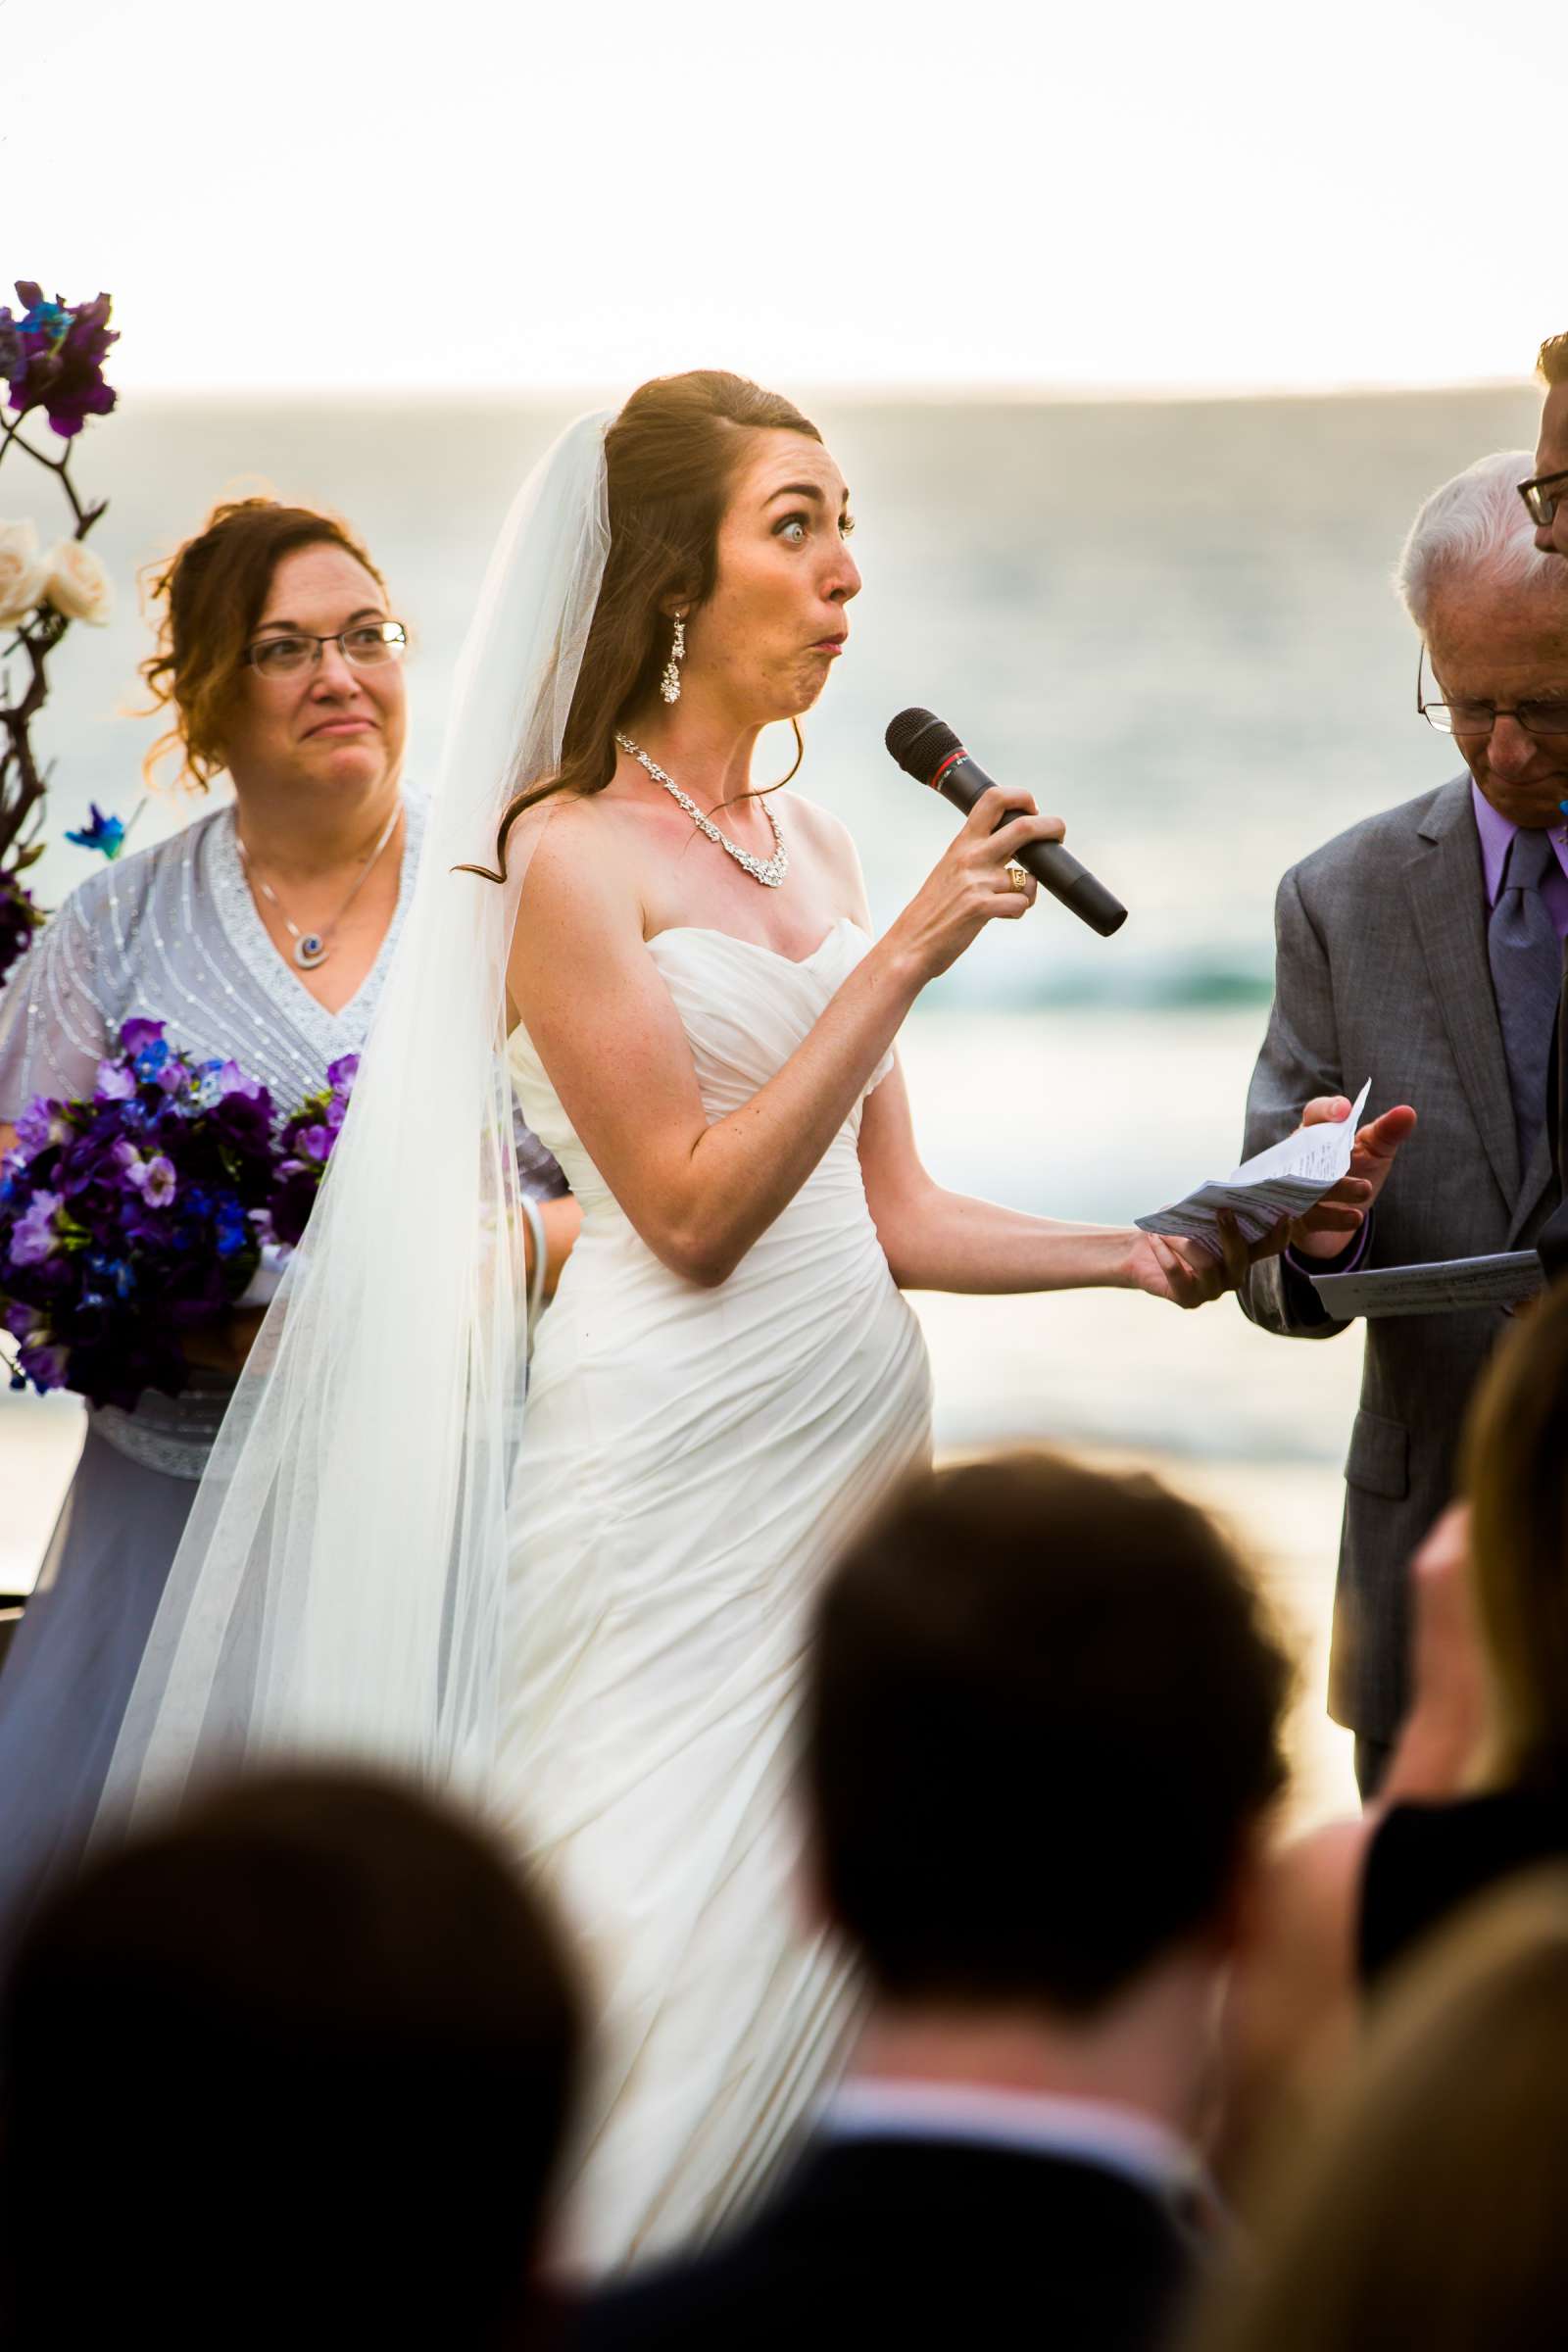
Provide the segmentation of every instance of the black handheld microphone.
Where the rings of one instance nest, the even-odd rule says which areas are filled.
[[[886,728],[886,748],[900,766],[917,781],[938,791],[965,815],[994,781],[974,760],[952,728],[928,710],[913,706],[900,712]],[[1060,844],[1036,841],[1020,851],[1017,859],[1050,893],[1101,936],[1109,937],[1126,921],[1127,909]]]

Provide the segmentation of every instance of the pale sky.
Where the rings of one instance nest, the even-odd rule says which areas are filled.
[[[625,388],[660,369],[725,364],[784,386],[1229,389],[1520,378],[1543,335],[1568,326],[1568,34],[1561,0],[1117,0],[1065,8],[1047,0],[831,0],[816,9],[732,0],[564,0],[553,7],[493,0],[0,0],[0,274],[44,277],[70,300],[109,288],[124,334],[113,372],[124,387]]]

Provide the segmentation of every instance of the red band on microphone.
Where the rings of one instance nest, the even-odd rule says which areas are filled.
[[[929,779],[929,789],[940,790],[942,779],[954,764],[968,758],[966,747],[959,746],[956,750],[947,757]]]

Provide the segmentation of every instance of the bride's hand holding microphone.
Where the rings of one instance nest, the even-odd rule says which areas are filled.
[[[885,935],[882,945],[891,956],[907,958],[922,985],[949,969],[993,919],[1017,920],[1034,903],[1040,885],[1015,860],[1032,842],[1061,843],[1066,829],[1060,817],[1040,815],[1034,798],[1024,789],[992,785],[976,803],[937,866]]]

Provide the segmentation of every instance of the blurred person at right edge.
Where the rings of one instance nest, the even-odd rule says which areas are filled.
[[[1536,547],[1547,556],[1568,557],[1568,331],[1544,340],[1538,357],[1538,372],[1546,387],[1533,472],[1518,488],[1535,529]],[[1552,1077],[1553,1095],[1551,1128],[1555,1170],[1560,1184],[1568,1159],[1568,1139],[1563,1132],[1568,1101],[1568,976],[1565,972],[1564,999],[1560,1001]],[[1568,1271],[1568,1202],[1561,1200],[1538,1238],[1538,1249],[1548,1280],[1555,1281]]]
[[[583,2312],[580,2352],[851,2347],[1001,2341],[1019,2325],[1057,2352],[1148,2352],[1168,2340],[1194,2272],[1215,2253],[1214,2207],[1195,2145],[1211,2080],[1214,2012],[1267,1818],[1284,1779],[1279,1724],[1291,1675],[1243,1570],[1208,1520],[1146,1476],[1110,1477],[1043,1452],[976,1460],[911,1481],[851,1545],[823,1592],[808,1673],[805,1788],[813,1897],[865,1964],[872,2003],[846,2081],[821,2101],[792,2176],[751,2222],[710,2250],[604,2290]]]
[[[1542,1862],[1568,1862],[1568,1286],[1558,1285],[1515,1324],[1479,1389],[1464,1435],[1462,1501],[1441,1521],[1416,1563],[1415,1700],[1380,1800],[1358,1818],[1326,1825],[1282,1849],[1262,1875],[1228,2011],[1226,2178],[1244,2182],[1258,2146],[1313,2106],[1356,2034],[1368,1993],[1379,1994],[1397,1965],[1473,1899]]]
[[[1568,1872],[1553,1865],[1471,1908],[1401,1979],[1321,2127],[1282,2154],[1248,2265],[1213,2282],[1185,2352],[1554,2352],[1563,2343],[1568,2303]]]

